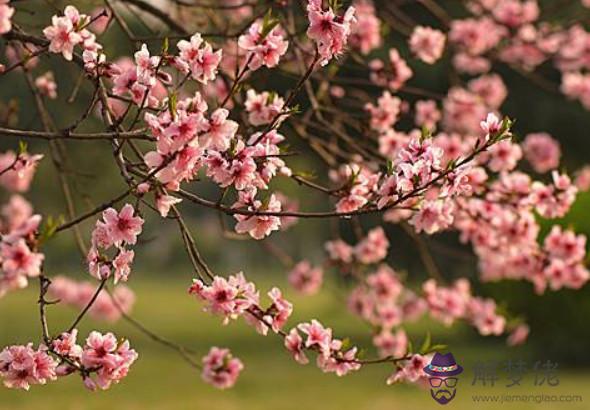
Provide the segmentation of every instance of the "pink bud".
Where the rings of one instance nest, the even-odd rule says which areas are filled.
[[[95,382],[89,377],[84,377],[83,380],[84,385],[87,389],[91,391],[95,391],[97,390],[97,386]]]
[[[75,368],[72,366],[68,364],[62,364],[56,368],[56,374],[61,377],[66,376],[74,372]]]

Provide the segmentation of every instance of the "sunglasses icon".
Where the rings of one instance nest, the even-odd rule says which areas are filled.
[[[448,387],[452,388],[456,386],[458,379],[454,377],[445,378],[435,377],[429,377],[429,382],[431,386],[436,388],[441,387],[443,383]]]

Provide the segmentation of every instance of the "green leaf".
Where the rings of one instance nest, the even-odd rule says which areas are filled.
[[[165,37],[163,41],[162,48],[162,54],[167,54],[169,49],[169,38],[167,37]]]
[[[19,140],[19,155],[21,155],[27,153],[27,150],[28,146],[26,142],[21,140],[20,142]]]
[[[437,344],[430,346],[430,347],[427,353],[433,352],[436,351],[441,351],[447,349],[448,346],[445,344]]]
[[[394,165],[392,160],[390,159],[388,159],[387,162],[387,175],[393,175],[394,171]]]
[[[264,17],[261,32],[260,34],[261,38],[259,39],[263,39],[279,24],[279,20],[272,17],[272,8],[269,8],[267,12]]]
[[[424,354],[427,352],[431,345],[431,336],[430,332],[427,332],[425,339],[420,349],[420,353],[423,354]]]
[[[338,0],[329,0],[329,7],[332,8],[333,11],[337,11],[341,6],[340,1]]]
[[[177,95],[175,92],[171,92],[168,96],[168,107],[170,114],[172,118],[176,118],[177,104]]]
[[[421,129],[421,141],[428,139],[432,137],[432,132],[425,124]]]
[[[54,218],[51,214],[46,219],[44,224],[40,230],[39,237],[39,242],[41,245],[53,237],[58,227],[64,222],[65,218],[61,214],[58,218]]]
[[[349,349],[350,346],[351,348],[351,342],[350,338],[347,337],[342,340],[341,351],[345,351]]]

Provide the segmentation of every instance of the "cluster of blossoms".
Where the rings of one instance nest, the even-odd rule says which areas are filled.
[[[224,317],[224,324],[243,316],[247,322],[255,326],[259,333],[266,335],[270,327],[276,333],[280,332],[293,310],[292,304],[283,298],[279,288],[274,288],[269,291],[268,295],[272,302],[266,310],[259,307],[260,300],[258,291],[253,283],[246,280],[242,272],[235,275],[230,275],[228,279],[219,276],[215,277],[210,285],[206,285],[199,279],[195,279],[188,292],[198,297],[207,304],[205,310]]]
[[[135,301],[135,295],[133,291],[124,285],[119,285],[113,288],[110,295],[104,289],[100,292],[87,312],[93,319],[114,322],[119,320],[123,314],[129,314]],[[78,282],[64,276],[56,276],[51,279],[52,282],[49,288],[49,294],[54,298],[64,304],[80,310],[87,306],[92,299],[96,291],[95,285],[90,282]]]
[[[517,279],[525,279],[533,283],[537,292],[542,293],[548,285],[553,291],[564,287],[579,288],[590,279],[590,274],[582,262],[585,255],[585,238],[582,234],[577,241],[570,238],[577,238],[573,232],[567,230],[565,236],[572,246],[577,242],[576,251],[582,255],[573,258],[564,253],[554,253],[548,244],[553,240],[559,241],[561,236],[561,228],[554,226],[552,230],[553,236],[548,236],[549,241],[542,248],[538,242],[540,227],[534,216],[535,211],[546,218],[555,218],[563,216],[573,203],[577,189],[572,184],[568,176],[553,171],[552,176],[553,182],[549,185],[536,181],[531,181],[530,177],[520,172],[501,175],[499,179],[492,184],[484,199],[476,198],[458,202],[459,210],[455,226],[461,233],[461,240],[471,242],[480,260],[480,267],[483,280],[497,280],[502,278]]]
[[[4,385],[9,388],[29,390],[31,385],[42,385],[57,378],[57,371],[58,364],[48,353],[46,347],[42,346],[36,350],[33,347],[32,343],[25,345],[16,345],[5,348],[0,354],[0,376],[3,380]]]
[[[253,71],[258,69],[263,66],[268,68],[272,68],[278,65],[280,59],[287,51],[289,43],[284,38],[284,33],[279,26],[275,26],[269,29],[269,21],[256,21],[250,27],[247,33],[239,37],[238,42],[239,47],[247,52],[248,68]]]
[[[46,27],[34,46],[16,41],[5,48],[9,62],[33,70],[44,48],[80,65],[97,90],[88,112],[97,104],[112,137],[121,170],[138,205],[106,209],[96,223],[87,260],[89,274],[102,281],[98,289],[60,276],[53,278],[47,293],[97,319],[116,320],[129,312],[135,295],[124,286],[101,291],[108,278],[127,282],[135,254],[132,248],[143,228],[139,205],[151,206],[146,196],[153,194],[153,208],[165,219],[171,211],[182,221],[175,205],[192,194],[181,189],[205,174],[223,192],[220,201],[195,200],[235,217],[235,232],[260,240],[293,224],[297,203],[270,188],[276,176],[291,177],[303,184],[284,159],[287,136],[278,131],[284,120],[297,111],[294,98],[301,88],[320,80],[317,94],[308,89],[312,104],[304,119],[292,126],[309,144],[329,165],[330,188],[303,181],[336,198],[333,216],[381,212],[384,221],[403,225],[414,239],[451,229],[474,248],[483,280],[522,279],[532,282],[537,292],[582,287],[590,278],[586,265],[586,237],[556,225],[541,239],[539,218],[554,219],[566,215],[580,189],[590,189],[590,167],[578,171],[575,182],[559,170],[561,147],[551,135],[540,132],[528,134],[520,145],[511,135],[512,122],[499,114],[509,91],[500,76],[490,71],[496,59],[528,72],[550,59],[562,76],[561,92],[590,108],[590,34],[578,23],[566,28],[544,23],[536,0],[472,0],[466,3],[471,17],[449,21],[448,32],[419,25],[408,31],[408,50],[420,61],[431,66],[448,54],[459,76],[445,95],[425,94],[429,99],[412,102],[401,99],[414,72],[397,48],[390,49],[385,61],[368,55],[383,44],[381,23],[371,0],[356,0],[345,10],[340,10],[338,1],[307,0],[305,42],[289,30],[297,21],[252,17],[255,6],[224,0],[219,10],[232,22],[248,21],[240,32],[214,47],[198,33],[176,42],[176,53],[169,52],[167,40],[157,56],[144,43],[133,55],[110,62],[94,35],[105,30],[104,12],[92,18],[70,5]],[[371,325],[373,342],[382,361],[396,364],[388,382],[424,382],[429,350],[414,352],[403,325],[426,315],[449,326],[459,319],[475,327],[481,335],[501,335],[512,330],[507,344],[524,343],[529,331],[527,324],[511,325],[493,300],[472,295],[469,281],[461,278],[446,287],[439,278],[427,280],[418,292],[407,287],[401,274],[386,263],[390,245],[385,229],[379,226],[364,233],[356,231],[358,241],[354,246],[337,237],[324,245],[329,258],[319,267],[304,259],[292,267],[287,279],[302,294],[315,294],[322,285],[325,267],[333,266],[356,284],[348,297],[348,308]],[[276,286],[268,292],[269,306],[261,307],[259,290],[240,273],[224,278],[207,272],[211,280],[195,279],[188,292],[204,302],[206,311],[222,317],[224,324],[242,317],[262,335],[277,334],[297,362],[305,365],[313,352],[320,370],[342,376],[362,368],[358,350],[315,319],[284,330],[294,308]],[[45,334],[45,345],[10,346],[0,353],[0,374],[8,388],[25,388],[77,372],[88,389],[105,389],[124,378],[138,356],[127,341],[119,342],[112,333],[91,332],[84,345],[78,345],[76,328],[54,339]],[[45,255],[39,253],[38,229],[41,217],[16,193],[0,211],[0,293],[27,285],[28,278],[40,276]],[[226,348],[213,347],[202,360],[202,379],[222,390],[233,386],[245,365]],[[286,97],[241,82],[263,67],[271,69],[294,61],[301,63],[302,78]],[[28,190],[39,156],[8,152],[0,156],[0,184],[12,193]],[[329,82],[340,77],[341,56],[348,45],[361,53],[352,59],[363,64],[369,85],[379,87],[378,97],[362,92],[353,94]],[[344,103],[348,96],[362,100],[361,121],[337,118],[342,112],[323,103],[330,98]],[[131,141],[118,145],[129,112],[138,112],[126,136],[140,136],[135,124],[143,121],[149,151],[145,153]],[[50,71],[35,78],[34,90],[47,99],[57,98],[57,85]],[[0,0],[0,34],[11,32],[14,8]],[[346,134],[349,129],[359,130],[360,138],[309,136],[307,127],[320,120],[319,133]],[[537,181],[518,169],[523,158],[540,177]],[[325,78],[314,74],[317,65],[332,64]],[[43,321],[44,284],[51,281],[41,276],[41,309]],[[126,154],[132,150],[139,163],[130,163]],[[226,193],[235,199],[225,206]],[[191,235],[183,230],[183,237],[188,243]]]
[[[307,13],[310,24],[307,33],[308,37],[315,41],[321,59],[320,62],[323,65],[327,64],[332,58],[337,57],[343,52],[347,44],[353,26],[356,21],[355,16],[355,8],[351,6],[345,11],[343,15],[338,15],[331,7],[324,11],[322,5],[322,0],[308,0]]]
[[[301,323],[287,333],[282,330],[293,310],[292,304],[285,300],[278,288],[273,288],[268,294],[272,302],[268,308],[264,309],[259,306],[259,293],[252,282],[248,282],[241,272],[226,279],[218,276],[214,277],[209,286],[199,279],[194,280],[189,292],[206,303],[205,310],[224,317],[224,324],[241,316],[261,334],[266,335],[269,329],[285,338],[285,346],[299,363],[306,364],[308,360],[304,353],[306,349],[318,352],[317,365],[325,372],[333,372],[341,376],[362,366],[356,359],[357,348],[350,348],[341,340],[332,338],[332,329],[323,327],[316,319],[309,323]],[[217,387],[224,388],[233,385],[242,367],[241,361],[234,359],[221,364],[220,359],[230,354],[227,349],[213,348],[203,360],[204,365],[203,378]],[[299,331],[307,335],[305,341]]]
[[[296,328],[291,329],[285,338],[285,346],[293,356],[296,361],[301,364],[309,363],[304,351],[306,348],[317,352],[317,365],[323,372],[330,373],[334,373],[338,376],[343,376],[349,373],[360,369],[361,365],[357,359],[357,347],[349,347],[347,342],[333,337],[331,328],[324,327],[321,323],[316,320],[312,320],[311,322],[298,324]],[[304,339],[299,332],[303,333],[306,337]]]
[[[56,370],[61,377],[77,371],[81,373],[85,387],[93,391],[98,388],[106,390],[127,376],[131,366],[138,357],[137,352],[131,348],[128,340],[118,341],[115,335],[111,333],[102,334],[96,331],[90,333],[83,346],[77,344],[77,328],[69,332],[64,332],[52,342],[51,351],[61,359],[63,363]],[[94,377],[89,376],[94,373]]]
[[[30,155],[26,153],[16,154],[12,150],[0,155],[0,183],[8,192],[13,192],[8,201],[0,209],[0,267],[0,297],[9,291],[24,288],[28,285],[28,279],[38,277],[41,273],[44,255],[37,250],[37,233],[41,220],[41,216],[33,213],[33,209],[30,203],[20,195],[14,192],[23,192],[28,190],[37,164],[43,155]]]
[[[285,103],[283,98],[272,93],[265,91],[258,93],[255,90],[251,89],[247,91],[247,98],[244,105],[246,110],[248,113],[248,122],[253,126],[259,126],[269,124],[282,113]]]
[[[222,389],[226,389],[232,387],[235,383],[244,366],[240,359],[233,357],[229,349],[220,348],[216,347],[212,347],[207,355],[202,360],[203,365],[202,376],[203,380],[217,388]]]
[[[130,273],[135,251],[126,248],[125,245],[135,245],[138,236],[141,232],[144,221],[141,217],[135,215],[135,211],[132,205],[126,203],[119,212],[112,208],[106,209],[102,215],[102,220],[98,220],[92,233],[92,245],[87,256],[89,274],[98,279],[105,280],[113,275],[115,285],[120,281],[127,281]],[[115,248],[115,254],[111,259],[104,253],[111,248]]]
[[[50,346],[41,345],[36,351],[31,344],[25,345],[16,345],[5,348],[0,354],[0,374],[6,387],[28,390],[31,385],[45,384],[58,378],[78,371],[82,377],[85,387],[91,390],[102,389],[108,389],[113,383],[117,383],[127,375],[130,367],[137,358],[137,353],[129,347],[129,341],[118,342],[116,337],[112,333],[102,334],[95,331],[90,333],[84,346],[76,344],[77,328],[69,332],[63,333],[57,338],[51,341]],[[96,375],[93,379],[90,374]]]
[[[43,33],[49,42],[49,52],[62,54],[66,60],[72,60],[75,46],[80,45],[85,51],[96,52],[103,47],[96,42],[96,36],[86,28],[91,22],[91,18],[84,14],[80,14],[75,7],[70,5],[65,8],[63,16],[52,16],[52,24],[44,29]]]
[[[428,309],[432,317],[448,325],[457,319],[465,319],[478,329],[481,335],[499,335],[503,333],[506,325],[506,321],[504,317],[496,313],[496,305],[493,299],[486,299],[472,296],[470,292],[470,287],[469,282],[465,279],[459,279],[451,287],[439,287],[434,279],[426,281],[423,285],[424,299],[426,301]]]

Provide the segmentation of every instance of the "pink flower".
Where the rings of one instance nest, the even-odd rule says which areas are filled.
[[[53,74],[50,70],[44,74],[40,76],[35,79],[35,85],[41,95],[45,96],[50,99],[57,99],[57,84],[55,83]]]
[[[584,166],[576,172],[575,185],[580,191],[588,191],[590,188],[590,166]]]
[[[102,334],[96,331],[94,331],[89,334],[85,344],[81,359],[82,364],[87,367],[96,367],[100,366],[109,367],[115,367],[117,364],[117,358],[116,351],[118,343],[116,337],[111,333]]]
[[[230,319],[236,319],[252,307],[258,305],[259,299],[259,294],[252,282],[247,282],[242,272],[231,276],[227,279],[217,276],[213,280],[210,286],[205,285],[199,280],[194,280],[189,292],[197,296],[208,304],[206,308],[210,313],[224,315],[224,324],[228,324]]]
[[[437,286],[436,281],[431,279],[423,283],[422,287],[424,294],[424,298],[427,303],[429,311],[432,317],[440,321],[449,327],[455,319],[463,318],[467,311],[467,305],[471,297],[469,289],[469,283],[465,281],[456,281],[454,286],[446,288]]]
[[[82,347],[76,343],[78,331],[77,329],[73,329],[71,333],[65,332],[60,335],[60,336],[53,340],[52,344],[52,348],[60,355],[75,359],[80,359],[82,355]]]
[[[406,381],[412,382],[416,382],[427,377],[426,373],[424,373],[423,368],[428,364],[430,359],[428,357],[417,354],[413,354],[410,359],[403,362],[403,367],[397,369],[387,380],[387,384],[391,384]]]
[[[367,276],[366,281],[372,296],[378,302],[393,302],[398,298],[402,291],[403,287],[395,271],[385,264],[379,266],[376,272]]]
[[[496,7],[493,8],[492,12],[494,17],[501,23],[513,28],[535,21],[538,17],[540,12],[539,7],[536,0],[506,0],[498,3]]]
[[[204,84],[214,80],[217,74],[217,70],[222,57],[222,51],[221,49],[214,52],[210,44],[204,41],[199,33],[195,33],[190,39],[190,41],[182,40],[177,43],[179,54],[175,61],[180,70],[184,72],[191,73],[192,78]]]
[[[130,366],[134,363],[138,356],[135,350],[130,349],[129,342],[126,340],[118,344],[116,337],[112,333],[102,334],[96,331],[92,331],[88,337],[84,346],[80,363],[87,368],[93,368],[98,367],[95,381],[97,386],[103,389],[108,389],[112,383],[117,383],[122,379],[127,376]],[[85,385],[91,386],[85,382]]]
[[[528,325],[524,324],[520,324],[511,332],[507,339],[507,344],[510,346],[516,346],[524,343],[528,337],[530,329]]]
[[[24,239],[19,239],[13,243],[4,242],[0,244],[0,253],[2,264],[2,269],[7,276],[16,276],[35,277],[39,276],[44,258],[44,254],[32,252],[26,243]]]
[[[277,66],[281,57],[285,54],[288,48],[288,41],[284,41],[282,28],[276,26],[262,38],[263,26],[260,19],[252,24],[246,33],[241,35],[238,40],[238,45],[249,53],[247,58],[249,62],[248,67],[253,71],[263,66],[270,68]]]
[[[384,259],[387,255],[387,251],[389,247],[389,242],[382,227],[378,227],[371,230],[364,239],[357,244],[354,249],[354,255],[358,261],[364,264],[369,264],[376,263]]]
[[[503,140],[491,146],[488,151],[489,157],[488,165],[489,169],[495,172],[510,171],[514,169],[522,157],[522,150],[519,145],[509,140]]]
[[[547,133],[533,133],[527,135],[522,145],[525,156],[536,172],[543,173],[549,171],[558,167],[561,154],[559,143]]]
[[[296,328],[292,328],[287,335],[284,340],[284,344],[287,349],[293,356],[296,361],[301,364],[307,364],[309,361],[305,354],[304,349],[303,340]]]
[[[334,240],[326,242],[325,249],[329,256],[331,260],[338,261],[344,263],[348,263],[352,262],[353,256],[353,249],[350,245],[345,242],[341,240]]]
[[[454,20],[451,24],[451,29],[449,33],[449,42],[453,44],[470,56],[479,56],[497,45],[505,34],[506,29],[498,25],[490,17],[483,17],[478,19],[474,19]]]
[[[12,6],[11,8],[8,3],[2,2],[0,5],[0,35],[9,32],[12,28],[11,19],[15,12],[15,10]]]
[[[352,46],[360,50],[362,54],[366,55],[372,50],[381,47],[382,41],[380,30],[380,21],[375,14],[375,8],[371,0],[356,0],[353,4],[355,8],[357,22],[352,26],[349,40]]]
[[[268,293],[268,295],[271,299],[272,303],[265,313],[265,318],[270,317],[271,326],[274,332],[278,333],[283,327],[285,325],[293,310],[293,305],[282,297],[282,293],[277,287],[273,287]]]
[[[43,31],[43,33],[50,42],[49,51],[55,53],[61,53],[65,59],[71,61],[73,57],[73,50],[76,45],[81,43],[84,40],[78,31],[77,25],[79,17],[78,11],[72,6],[67,6],[65,10],[65,16],[59,17],[54,15],[52,18],[52,25],[47,27]]]
[[[354,15],[355,11],[354,7],[349,7],[346,11],[343,16],[335,15],[333,9],[323,10],[321,6],[321,1],[314,0],[310,0],[307,7],[307,13],[310,24],[306,34],[316,42],[321,59],[321,64],[325,65],[334,57],[336,57],[342,53],[347,43],[351,30],[352,25],[356,22]]]
[[[398,358],[403,356],[407,352],[408,346],[408,339],[406,333],[403,329],[399,329],[396,333],[392,333],[391,330],[383,330],[373,337],[373,344],[378,348],[380,357],[387,357],[389,356]]]
[[[482,335],[499,335],[503,333],[506,321],[505,318],[495,313],[496,307],[496,303],[491,299],[483,299],[474,297],[467,303],[467,314],[469,319]]]
[[[480,125],[482,130],[484,131],[486,135],[485,140],[489,140],[490,136],[495,134],[499,132],[501,128],[502,122],[494,113],[488,113],[487,117],[486,117],[485,121],[481,121]]]
[[[242,362],[237,358],[233,357],[229,349],[220,348],[216,347],[212,347],[207,355],[202,359],[203,365],[202,376],[203,380],[217,388],[222,389],[230,388],[235,384],[240,373],[244,367]]]
[[[454,217],[454,203],[450,201],[440,200],[434,201],[425,201],[419,210],[410,221],[417,233],[424,231],[428,234],[432,234],[447,228],[453,223]]]
[[[365,110],[369,112],[371,118],[370,122],[371,128],[377,131],[385,131],[393,126],[397,122],[399,113],[400,113],[401,101],[398,97],[393,97],[389,91],[385,91],[382,96],[378,100],[378,105],[374,106],[371,102],[365,105]]]
[[[412,71],[396,49],[389,49],[389,67],[387,67],[383,61],[375,59],[369,62],[369,67],[371,71],[370,77],[371,81],[378,85],[386,86],[395,91],[401,89],[404,85],[413,75]]]
[[[436,128],[436,124],[440,121],[442,116],[440,111],[437,107],[436,101],[432,100],[420,100],[416,102],[415,107],[416,114],[415,115],[415,121],[416,125],[421,127],[425,127],[430,130],[434,130]]]
[[[269,235],[274,231],[279,230],[281,222],[279,216],[263,215],[245,215],[235,214],[234,216],[238,221],[235,227],[236,233],[247,233],[253,238],[259,240]],[[257,190],[248,192],[242,191],[239,192],[239,200],[232,206],[235,208],[240,208],[244,206],[250,211],[271,212],[281,212],[281,203],[276,198],[274,194],[271,194],[266,203],[254,199]]]
[[[56,373],[57,363],[42,347],[37,350],[32,349],[32,343],[25,346],[21,345],[16,345],[8,347],[0,352],[0,377],[4,379],[4,385],[8,388],[29,390],[30,386],[38,384],[43,385],[57,377]]]
[[[284,105],[284,99],[281,97],[265,91],[257,94],[254,89],[249,89],[246,94],[247,98],[245,104],[245,108],[248,113],[248,121],[254,126],[269,124],[282,112]]]
[[[481,120],[486,117],[486,114],[490,111],[481,97],[474,93],[466,89],[455,86],[448,90],[447,95],[443,101],[443,128],[448,132],[456,132],[461,134],[476,135],[481,134]],[[489,137],[486,134],[484,139]]]
[[[239,125],[234,121],[227,119],[229,115],[229,111],[223,108],[219,108],[213,112],[207,126],[205,126],[205,133],[199,137],[199,141],[202,147],[216,149],[222,151],[227,150],[230,145],[230,141],[235,135]]]
[[[484,75],[469,81],[468,86],[469,90],[473,92],[482,98],[489,109],[495,110],[499,108],[507,97],[508,93],[507,89],[501,77],[496,74],[490,74],[488,75]]]
[[[411,50],[419,59],[428,64],[433,64],[442,56],[444,49],[446,37],[441,31],[433,29],[429,27],[420,26],[416,26],[413,31],[409,41],[409,45]]]
[[[332,350],[329,356],[320,355],[317,359],[317,366],[324,372],[332,372],[341,377],[353,371],[357,371],[361,368],[361,364],[356,360],[357,348],[353,347],[345,352],[341,351],[343,344],[340,340],[333,340],[331,348]]]
[[[137,81],[141,84],[147,86],[152,86],[156,84],[156,70],[160,62],[161,58],[157,56],[151,56],[146,44],[142,44],[140,51],[135,52],[134,57],[136,65],[137,75]]]
[[[132,245],[136,243],[138,235],[141,233],[144,220],[138,216],[134,216],[134,210],[133,206],[126,203],[119,213],[111,207],[103,212],[104,226],[108,238],[108,242],[115,244],[127,243]]]
[[[169,195],[156,194],[156,207],[163,218],[167,217],[171,207],[183,201],[182,199]]]
[[[22,153],[17,156],[13,151],[8,151],[0,155],[0,172],[3,172],[0,176],[0,184],[8,190],[15,192],[24,192],[28,190],[32,181],[37,165],[44,155],[31,155],[27,153]]]
[[[288,275],[289,282],[293,288],[305,295],[312,295],[318,292],[321,287],[323,280],[323,270],[319,267],[312,267],[308,261],[304,260],[296,264]]]
[[[321,323],[314,319],[309,323],[301,323],[296,327],[307,336],[305,343],[305,348],[315,347],[319,348],[321,353],[324,357],[328,357],[330,354],[332,339],[332,330],[329,328],[324,328]]]
[[[131,271],[131,264],[134,258],[134,251],[130,250],[121,249],[113,261],[114,273],[114,283],[116,284],[120,281],[126,282]]]
[[[581,262],[584,260],[586,253],[586,235],[576,235],[572,230],[563,230],[559,225],[554,225],[549,234],[545,237],[544,244],[544,248],[550,257],[561,259],[569,263],[576,263]]]

